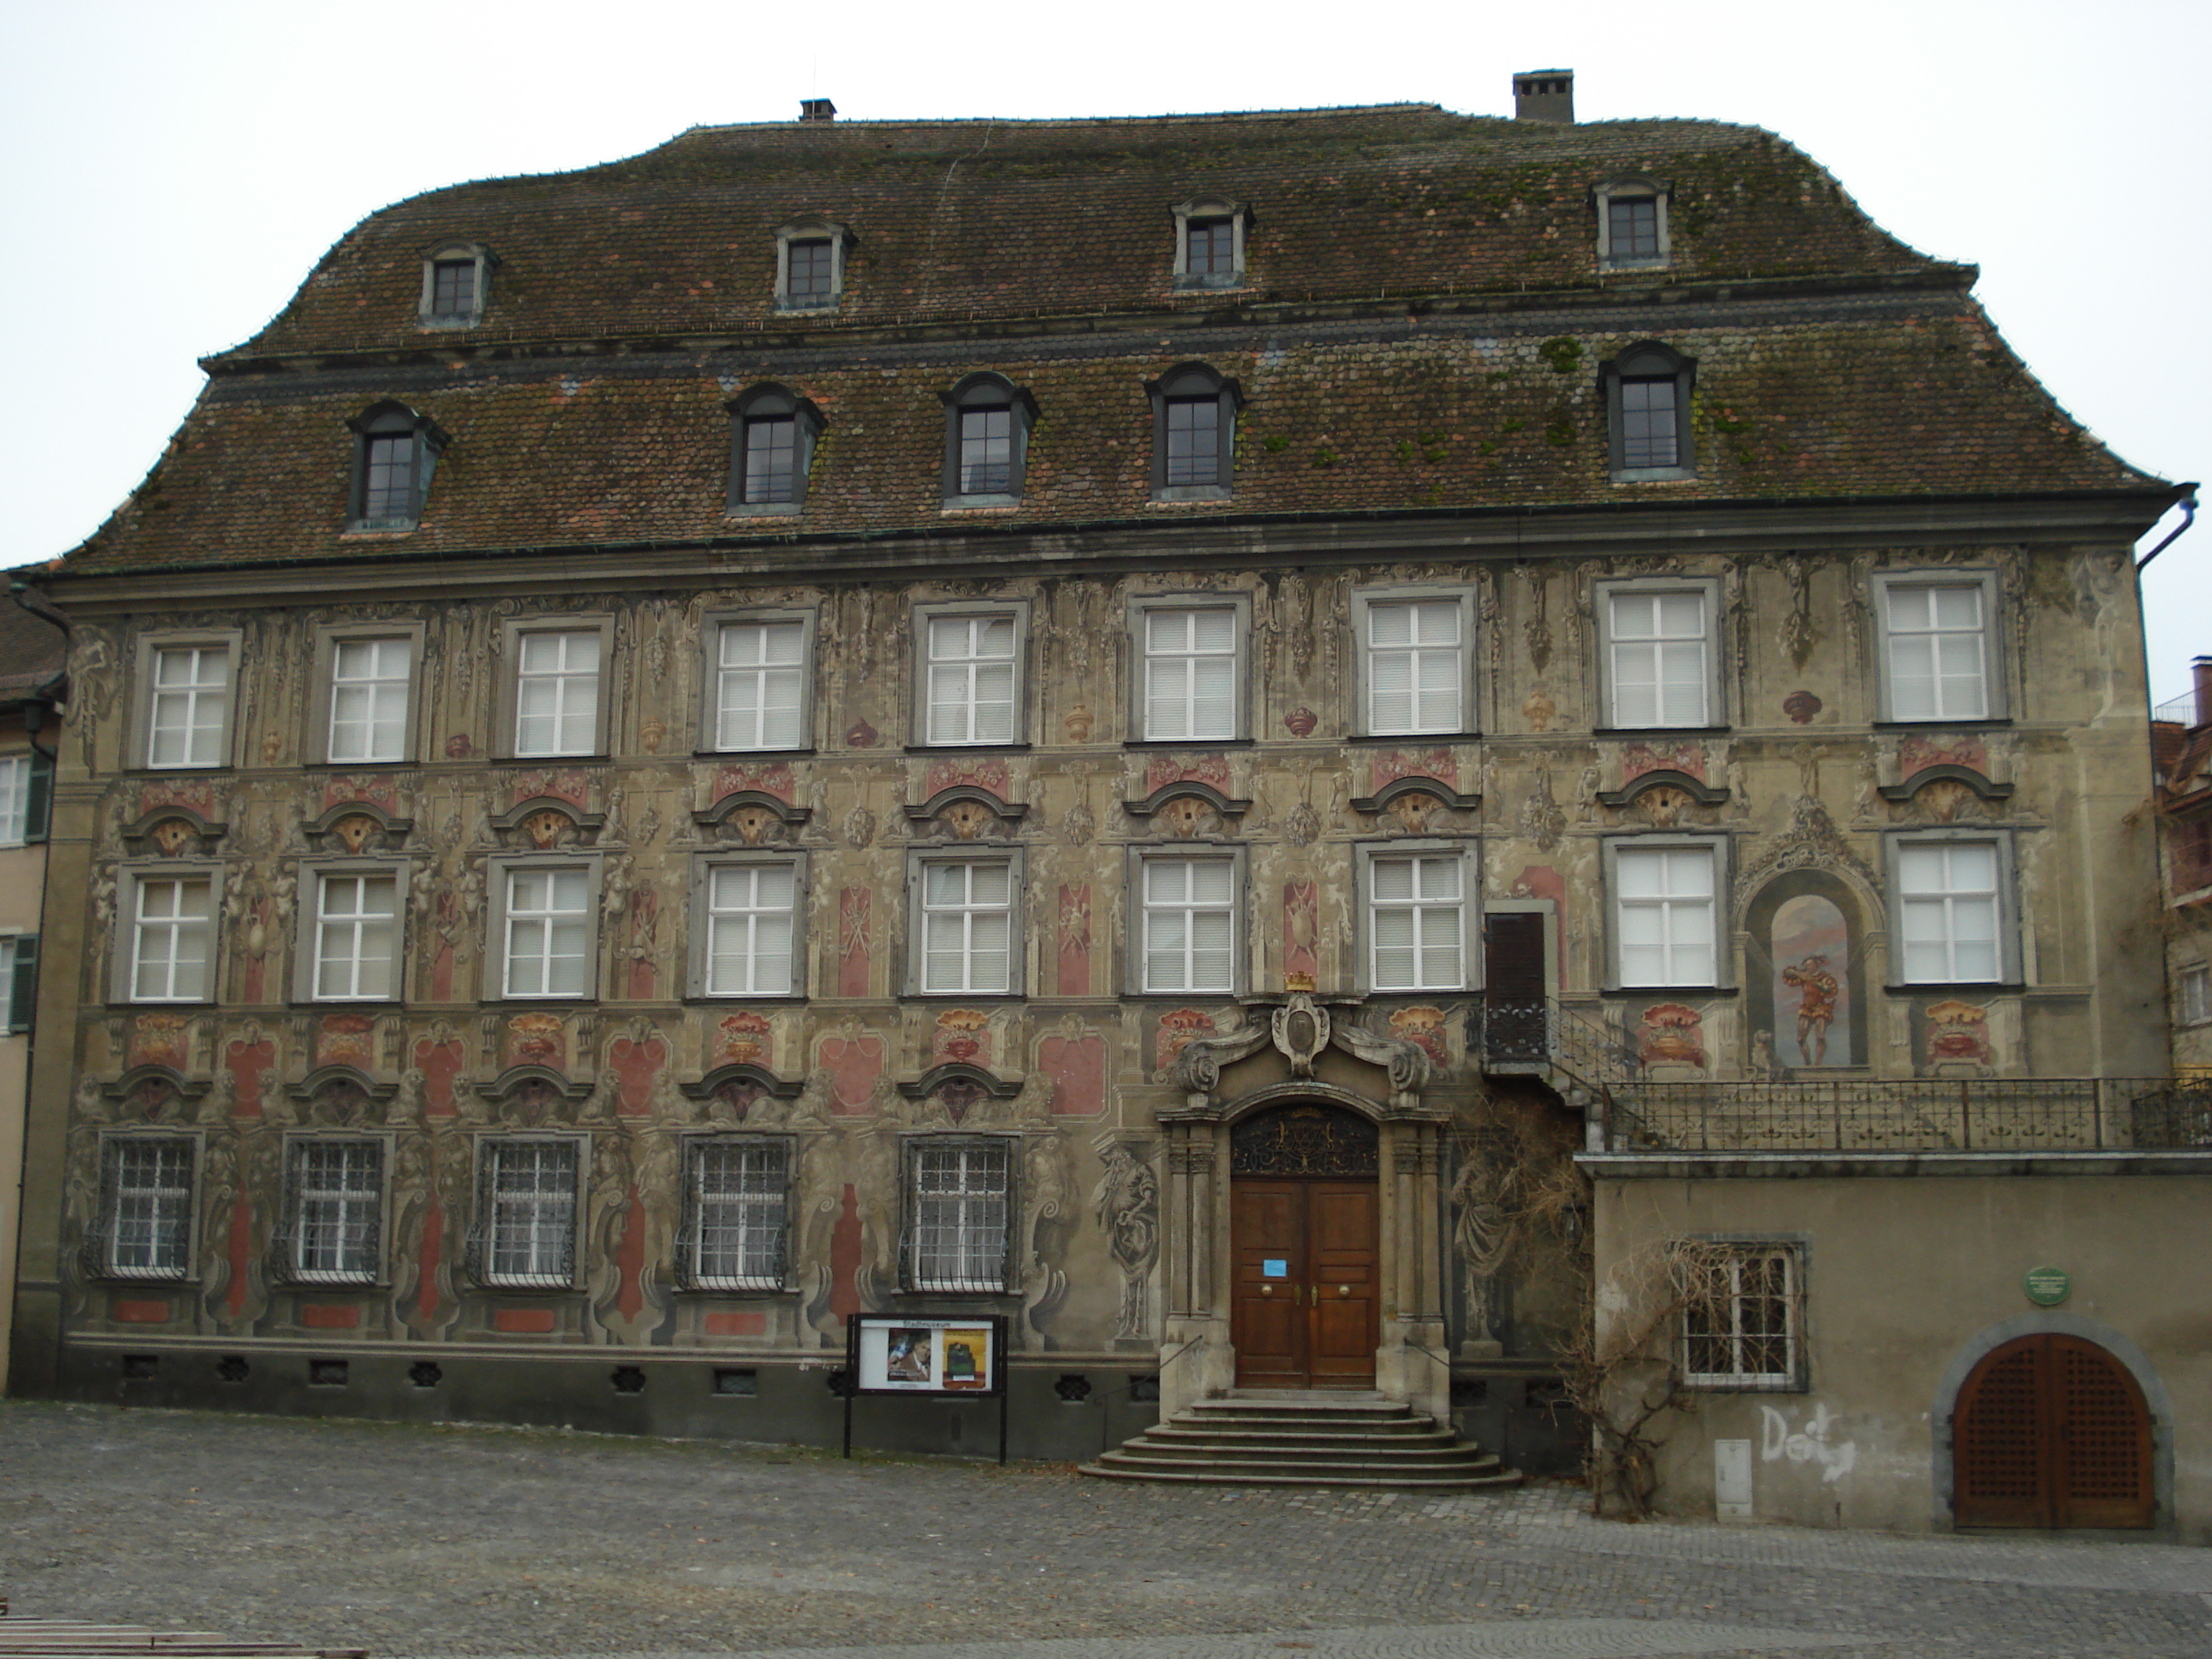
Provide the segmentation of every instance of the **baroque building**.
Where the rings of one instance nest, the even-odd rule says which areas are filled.
[[[207,389],[143,486],[40,586],[73,623],[15,1345],[15,1386],[37,1393],[801,1438],[836,1433],[848,1318],[894,1311],[1006,1317],[1016,1450],[1084,1455],[1189,1402],[1244,1386],[1370,1388],[1475,1431],[1526,1468],[1581,1456],[1552,1405],[1610,1275],[1656,1238],[1714,1240],[1733,1289],[1677,1353],[1716,1407],[1669,1445],[1668,1492],[1711,1502],[1714,1438],[1759,1440],[1771,1393],[1927,1444],[1929,1401],[1855,1397],[1876,1293],[1844,1249],[1860,1200],[1964,1218],[1991,1182],[2109,1205],[2197,1184],[2190,1152],[2130,1139],[2124,1105],[2165,1073],[2135,538],[2178,495],[2106,452],[2039,388],[1971,296],[1974,273],[1899,245],[1808,158],[1765,131],[1694,120],[1576,124],[1563,76],[1523,77],[1523,119],[1469,118],[1425,106],[1130,120],[799,123],[702,128],[604,167],[439,190],[364,220],[257,337],[207,360]],[[1943,1238],[1911,1351],[1928,1384],[2014,1305],[1945,1275],[1987,1243]],[[1887,1520],[1930,1497],[1925,1472],[1832,1481],[1793,1451],[1760,1498],[1775,1513]],[[903,1445],[975,1446],[968,1407],[902,1405],[869,1430]],[[2063,1176],[2020,1122],[2079,1124],[2084,1089],[2101,1139]],[[1947,1141],[1964,1102],[2014,1138],[2003,1172]]]

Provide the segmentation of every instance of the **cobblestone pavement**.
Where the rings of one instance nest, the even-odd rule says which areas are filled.
[[[2212,1655],[2212,1552],[2150,1544],[1933,1538],[1673,1523],[1627,1527],[1590,1520],[1566,1486],[1453,1498],[1241,1492],[1091,1482],[1062,1468],[872,1459],[848,1463],[814,1450],[463,1428],[421,1428],[0,1401],[0,1588],[20,1613],[192,1627],[369,1650],[375,1655],[729,1656],[811,1649],[825,1659],[1505,1659],[1738,1653],[1884,1659]]]

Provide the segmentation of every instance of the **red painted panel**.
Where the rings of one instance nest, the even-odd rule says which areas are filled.
[[[556,1328],[556,1314],[551,1309],[516,1308],[495,1310],[491,1322],[494,1330],[508,1334],[549,1334]]]
[[[164,1301],[118,1300],[111,1305],[111,1318],[118,1322],[149,1323],[167,1323],[171,1318],[171,1305]]]
[[[362,1311],[356,1305],[302,1304],[300,1312],[301,1324],[309,1329],[346,1330],[357,1328],[361,1325]]]
[[[768,1321],[766,1312],[757,1311],[744,1312],[720,1311],[705,1313],[702,1322],[704,1330],[708,1335],[729,1337],[757,1336],[766,1334]]]

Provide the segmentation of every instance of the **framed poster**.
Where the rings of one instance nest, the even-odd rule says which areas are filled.
[[[997,1395],[1003,1392],[1002,1368],[1006,1321],[1003,1316],[972,1316],[943,1318],[887,1316],[859,1317],[853,1321],[852,1392],[858,1394],[915,1394]]]

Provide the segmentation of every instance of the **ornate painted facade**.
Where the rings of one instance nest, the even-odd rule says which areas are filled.
[[[2175,493],[2107,454],[2029,380],[1968,294],[1972,276],[1888,239],[1812,162],[1765,132],[1697,122],[1500,122],[1407,106],[1299,114],[1060,123],[830,123],[692,130],[647,155],[577,174],[456,186],[377,213],[346,237],[260,337],[208,361],[209,389],[141,489],[41,583],[74,625],[33,1130],[15,1376],[30,1390],[435,1415],[449,1411],[690,1432],[826,1436],[851,1315],[946,1307],[1012,1317],[1016,1449],[1067,1456],[1242,1376],[1237,1135],[1277,1157],[1340,1113],[1373,1133],[1370,1278],[1283,1283],[1340,1303],[1358,1379],[1516,1441],[1522,1462],[1576,1453],[1540,1407],[1589,1294],[1588,1201],[1540,1239],[1516,1228],[1516,1157],[1606,1134],[1589,1085],[1847,1085],[2161,1073],[2142,653],[2130,544]],[[884,1431],[938,1448],[971,1432],[942,1414]]]

